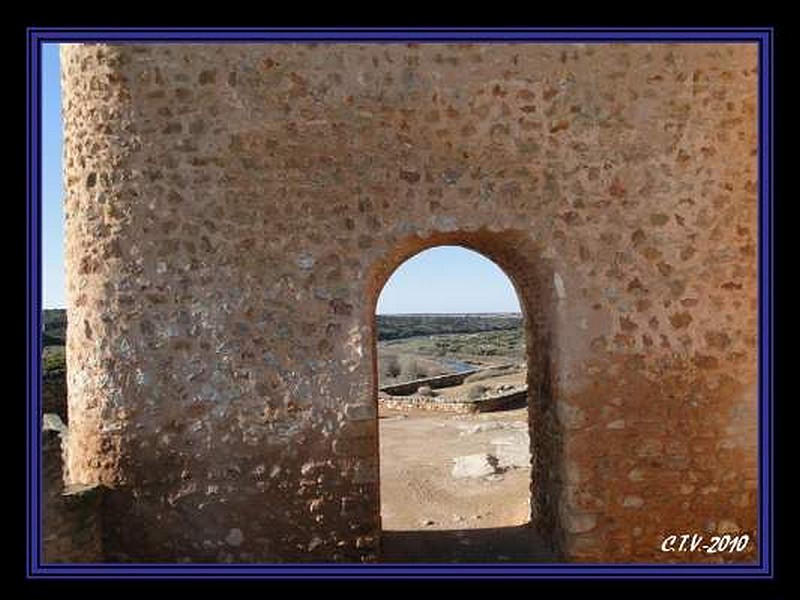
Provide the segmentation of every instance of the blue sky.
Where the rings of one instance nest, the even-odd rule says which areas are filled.
[[[453,246],[442,246],[422,252],[402,264],[392,275],[382,291],[377,308],[378,314],[405,313],[438,313],[519,312],[519,304],[516,294],[508,278],[495,264],[476,252]],[[42,299],[44,308],[65,308],[63,183],[62,176],[62,131],[59,57],[57,44],[45,44],[42,55],[42,145],[42,192],[43,196],[42,235]]]
[[[400,265],[387,282],[380,295],[376,313],[381,314],[404,313],[465,313],[488,312],[516,312],[520,310],[516,293],[509,279],[497,265],[478,253],[464,248],[452,246],[440,246],[421,252]]]
[[[61,308],[65,306],[64,250],[64,223],[62,165],[62,137],[60,75],[58,48],[56,44],[44,44],[42,55],[42,206],[42,300],[44,308]]]

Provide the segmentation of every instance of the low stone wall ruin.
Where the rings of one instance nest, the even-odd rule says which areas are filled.
[[[441,412],[471,413],[486,412],[524,406],[527,399],[527,387],[507,393],[478,400],[441,400],[434,397],[418,395],[402,396],[393,396],[379,395],[379,406],[388,409],[418,409]]]
[[[467,377],[484,369],[475,369],[472,370],[415,380],[408,382],[387,386],[381,387],[380,391],[393,396],[405,396],[415,393],[421,386],[427,386],[433,389],[439,389],[462,384]]]
[[[100,520],[102,515],[103,487],[98,486],[64,486],[64,471],[63,446],[68,432],[63,423],[52,414],[46,414],[42,431],[42,540],[43,563],[102,562],[106,560],[103,551]]]

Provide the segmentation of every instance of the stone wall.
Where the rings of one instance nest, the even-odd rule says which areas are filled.
[[[755,555],[662,554],[658,548],[666,533],[741,530],[757,540],[757,342],[757,49],[753,44],[486,44],[62,45],[65,132],[68,298],[69,471],[75,482],[107,484],[115,492],[104,508],[106,554],[131,560],[212,561],[375,560],[380,538],[374,308],[383,283],[406,258],[435,245],[459,244],[496,261],[514,283],[525,314],[533,464],[532,521],[568,561],[752,561]]]
[[[409,409],[417,409],[436,412],[470,413],[477,412],[475,403],[456,401],[438,401],[433,398],[425,396],[413,395],[400,397],[379,395],[378,400],[379,407],[402,410]]]
[[[412,394],[417,391],[419,387],[427,386],[433,389],[439,389],[461,384],[467,377],[480,371],[480,369],[474,369],[472,370],[420,379],[381,387],[380,391],[390,395],[400,396]]]
[[[378,399],[379,406],[391,409],[406,409],[411,408],[439,412],[474,413],[487,412],[525,406],[527,399],[527,389],[520,391],[516,391],[498,395],[479,400],[470,400],[462,399],[448,400],[433,398],[429,396],[411,395],[401,397],[379,394]]]

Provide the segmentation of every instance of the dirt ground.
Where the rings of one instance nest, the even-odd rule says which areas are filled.
[[[531,472],[529,466],[519,464],[528,460],[525,455],[529,446],[527,427],[527,409],[470,415],[404,410],[380,410],[381,504],[384,560],[405,562],[419,560],[435,562],[470,561],[511,561],[526,562],[546,560],[546,554],[529,526]],[[455,457],[488,454],[498,459],[495,473],[474,477],[455,476],[453,470]],[[516,460],[503,458],[514,455]]]

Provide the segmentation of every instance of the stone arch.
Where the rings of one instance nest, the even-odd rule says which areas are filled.
[[[512,230],[494,231],[483,228],[475,231],[435,232],[426,237],[412,236],[399,240],[390,251],[373,264],[367,276],[367,300],[363,317],[369,332],[371,368],[371,399],[377,409],[378,377],[377,332],[375,316],[378,299],[387,281],[397,268],[416,254],[440,246],[460,246],[478,253],[495,263],[511,281],[520,303],[525,331],[528,393],[528,418],[532,460],[530,491],[530,523],[554,551],[559,552],[561,548],[558,500],[561,496],[561,452],[562,437],[556,409],[555,387],[553,381],[555,354],[552,350],[555,340],[555,329],[553,273],[547,262],[540,259],[541,247],[525,232]],[[380,493],[374,497],[380,522]],[[379,455],[378,436],[375,436],[375,458]]]

